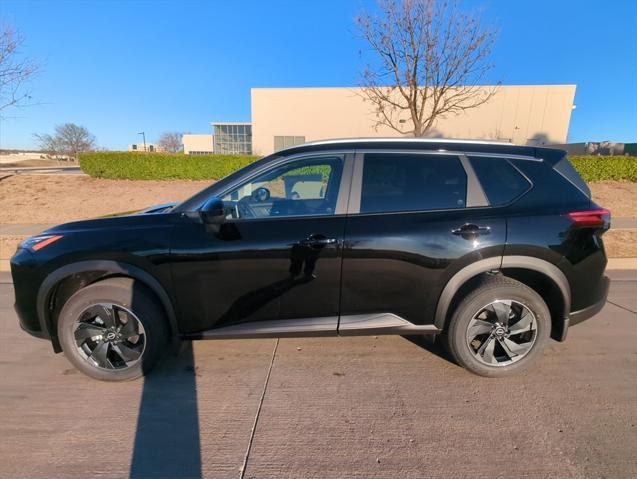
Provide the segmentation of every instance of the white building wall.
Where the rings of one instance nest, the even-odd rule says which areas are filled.
[[[262,155],[274,152],[274,136],[303,137],[308,141],[335,138],[362,137],[393,137],[402,136],[387,126],[375,127],[375,115],[371,105],[362,98],[357,88],[253,88],[251,93],[253,136],[253,153]],[[566,143],[576,85],[534,85],[530,86],[500,86],[492,99],[484,105],[457,115],[449,115],[438,120],[428,136],[465,139],[481,139],[507,141],[517,144],[539,145],[551,143]]]
[[[213,138],[212,134],[183,134],[182,140],[184,147],[184,154],[195,154],[204,152],[207,153],[213,153]]]

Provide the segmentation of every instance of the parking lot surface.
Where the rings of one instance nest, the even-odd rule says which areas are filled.
[[[13,291],[9,274],[0,273],[0,478],[177,478],[319,478],[358,477],[362,478],[489,477],[629,478],[637,475],[637,271],[626,271],[612,275],[610,301],[598,316],[571,329],[566,343],[551,342],[540,361],[523,376],[497,380],[474,376],[450,362],[438,348],[416,338],[390,337],[330,338],[196,342],[164,360],[160,367],[144,380],[125,383],[102,383],[82,376],[60,355],[55,355],[48,343],[31,337],[19,330],[13,307]]]

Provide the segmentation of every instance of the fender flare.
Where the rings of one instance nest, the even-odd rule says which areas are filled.
[[[62,280],[71,275],[91,271],[103,271],[105,275],[120,274],[140,281],[152,291],[157,296],[166,312],[172,337],[178,335],[178,329],[176,316],[172,301],[166,290],[157,279],[144,269],[124,262],[109,260],[88,260],[69,264],[56,269],[45,278],[38,291],[36,304],[39,321],[43,332],[48,333],[55,345],[58,331],[52,330],[51,320],[48,305],[55,286]]]
[[[532,270],[541,273],[549,278],[560,290],[564,301],[565,309],[563,313],[563,318],[568,318],[571,302],[571,292],[569,283],[563,272],[556,266],[545,260],[533,257],[512,255],[484,259],[470,264],[459,271],[447,282],[439,298],[435,314],[434,325],[440,329],[444,328],[447,315],[452,300],[458,290],[470,279],[480,274],[505,268],[519,268]]]

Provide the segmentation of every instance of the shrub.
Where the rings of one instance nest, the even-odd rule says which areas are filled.
[[[637,181],[637,157],[625,156],[569,156],[569,159],[583,178],[588,182],[611,180],[620,180]]]
[[[95,152],[81,154],[79,157],[81,170],[93,177],[116,179],[154,180],[175,179],[189,179],[193,180],[206,179],[220,179],[256,160],[256,156],[238,155],[189,155],[181,154],[159,153],[117,152]]]
[[[80,165],[83,171],[93,177],[116,179],[146,179],[150,180],[177,179],[220,179],[256,160],[256,156],[236,155],[192,155],[160,153],[114,152],[94,152],[80,154]],[[623,156],[572,156],[568,158],[586,181],[620,180],[637,181],[637,157]],[[325,177],[327,172],[317,167],[311,167],[317,170],[312,173],[322,173]]]

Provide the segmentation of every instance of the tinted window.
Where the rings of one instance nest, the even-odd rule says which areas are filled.
[[[362,213],[425,210],[463,208],[466,204],[467,177],[458,157],[444,155],[392,154],[375,153],[365,155],[360,209]]]
[[[326,215],[334,214],[342,170],[342,159],[338,157],[326,157],[324,158],[310,158],[291,162],[267,171],[242,184],[223,197],[224,203],[233,218],[259,218],[273,216]]]
[[[491,205],[498,205],[508,203],[528,190],[531,186],[527,179],[512,165],[506,159],[500,158],[478,157],[471,157],[471,162],[477,176]]]
[[[586,182],[582,178],[568,159],[564,158],[557,163],[553,168],[581,191],[588,197],[591,198],[591,192]]]

